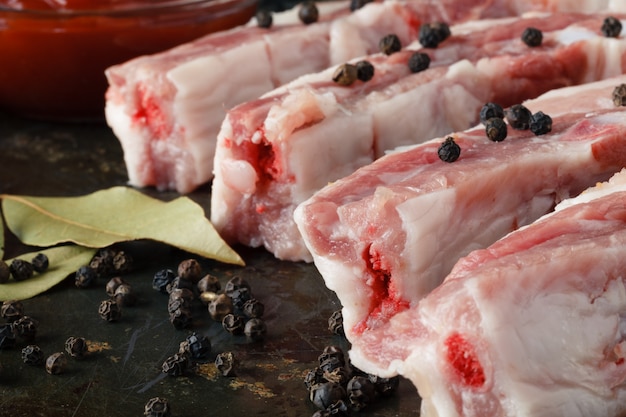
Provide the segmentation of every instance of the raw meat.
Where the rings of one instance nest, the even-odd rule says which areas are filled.
[[[137,186],[155,186],[159,189],[175,189],[182,193],[188,192],[211,179],[216,136],[226,111],[232,106],[254,98],[300,75],[321,70],[329,66],[376,50],[379,38],[393,31],[406,43],[415,40],[420,20],[440,19],[451,22],[485,17],[516,14],[529,10],[605,10],[609,7],[625,7],[620,0],[595,1],[551,0],[528,1],[522,0],[450,0],[444,1],[412,0],[405,3],[390,1],[380,4],[369,4],[355,13],[348,14],[348,2],[319,2],[321,22],[309,25],[284,23],[294,21],[295,11],[276,16],[277,24],[270,30],[262,30],[250,25],[211,35],[162,53],[138,58],[108,69],[106,75],[110,85],[106,98],[105,118],[122,145],[130,184]]]
[[[358,354],[351,352],[351,358],[358,365],[368,367],[369,359],[381,366],[394,368],[414,383],[422,397],[422,413],[423,417],[488,416],[532,417],[543,416],[620,416],[626,414],[626,289],[624,272],[626,265],[626,171],[622,171],[609,181],[557,208],[556,212],[512,233],[485,249],[475,251],[459,261],[443,283],[415,307],[395,316],[387,326],[369,335]],[[395,356],[392,362],[383,365],[381,352]]]
[[[534,112],[543,111],[553,117],[552,133],[536,136],[527,131],[509,129],[509,136],[502,142],[489,142],[482,126],[452,135],[461,148],[461,157],[454,164],[440,161],[436,152],[443,139],[438,139],[387,155],[347,177],[327,186],[297,208],[295,219],[326,285],[336,293],[343,307],[344,329],[353,347],[357,349],[380,328],[385,328],[392,317],[414,305],[442,282],[458,259],[474,250],[484,248],[503,236],[551,211],[556,203],[606,179],[626,165],[626,107],[615,107],[612,100],[613,89],[626,81],[626,76],[555,91],[526,104]]]
[[[435,50],[424,49],[432,57],[431,68],[413,75],[407,66],[408,56],[417,50],[413,48],[388,56],[378,53],[367,58],[376,68],[373,80],[344,87],[330,81],[335,68],[302,77],[260,98],[239,105],[229,111],[218,136],[211,206],[211,220],[226,240],[252,246],[263,246],[280,259],[311,261],[312,257],[301,238],[292,217],[295,207],[328,183],[343,177],[383,155],[386,150],[469,128],[477,122],[479,109],[485,102],[494,101],[506,106],[531,98],[551,89],[621,74],[624,70],[626,39],[608,39],[599,34],[604,15],[546,14],[522,18],[485,20],[452,26],[452,36]],[[540,27],[544,32],[543,46],[531,49],[521,41],[520,36],[527,26]]]

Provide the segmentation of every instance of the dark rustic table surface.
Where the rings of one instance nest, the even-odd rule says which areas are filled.
[[[150,242],[135,242],[122,247],[135,258],[135,270],[124,276],[138,295],[137,306],[124,308],[122,319],[114,324],[100,319],[97,306],[106,297],[104,280],[89,289],[77,290],[71,277],[51,290],[23,302],[25,313],[39,321],[36,343],[48,354],[63,350],[67,337],[83,337],[89,341],[91,352],[82,360],[70,360],[66,372],[60,375],[48,375],[43,368],[26,365],[21,360],[22,341],[15,348],[0,350],[0,415],[16,417],[49,416],[137,416],[143,414],[144,403],[152,397],[161,396],[169,400],[175,416],[310,416],[317,410],[309,400],[302,380],[306,372],[316,366],[318,356],[324,347],[332,344],[347,348],[347,341],[328,330],[327,319],[340,306],[334,294],[326,288],[314,265],[279,261],[262,249],[235,247],[246,262],[245,268],[199,258],[205,272],[215,274],[223,284],[237,273],[248,280],[255,296],[265,304],[265,315],[268,331],[264,341],[251,342],[244,336],[232,336],[212,319],[201,304],[195,308],[192,327],[177,331],[168,320],[167,297],[151,289],[152,277],[159,269],[176,267],[180,261],[193,256],[167,246]],[[31,121],[0,113],[0,193],[51,196],[81,195],[126,183],[127,178],[120,143],[105,124],[63,124]],[[181,377],[171,377],[160,371],[163,361],[178,350],[179,343],[192,332],[208,336],[212,345],[211,356]],[[363,416],[413,416],[419,414],[419,400],[413,386],[402,379],[397,394],[355,414]],[[239,360],[236,377],[225,377],[216,373],[213,360],[219,352],[232,351]],[[6,258],[26,250],[15,238],[7,233]],[[210,186],[191,193],[190,197],[208,210]],[[173,199],[177,194],[149,189],[142,191],[162,199]]]

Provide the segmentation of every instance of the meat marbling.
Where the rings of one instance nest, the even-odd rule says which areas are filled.
[[[330,81],[335,68],[302,77],[257,99],[237,106],[229,111],[218,136],[211,204],[211,220],[226,240],[253,246],[263,246],[280,259],[311,261],[311,257],[292,218],[295,207],[328,183],[343,177],[383,155],[386,150],[469,128],[477,122],[479,109],[485,102],[494,101],[507,106],[538,95],[553,88],[605,78],[623,73],[626,47],[626,39],[611,39],[601,36],[599,28],[605,15],[560,14],[486,20],[452,26],[452,36],[436,49],[420,49],[432,56],[431,68],[412,75],[407,64],[408,56],[419,49],[419,45],[389,56],[378,54],[367,57],[375,66],[374,78],[366,83],[358,82],[346,88]],[[521,41],[520,35],[527,26],[540,27],[545,33],[542,47],[530,48]]]

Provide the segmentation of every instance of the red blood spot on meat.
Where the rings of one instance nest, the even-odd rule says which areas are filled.
[[[371,278],[368,282],[372,290],[372,297],[370,301],[370,310],[368,316],[363,320],[355,325],[353,329],[355,333],[360,334],[367,329],[372,329],[384,324],[393,316],[409,307],[409,303],[398,296],[392,277],[391,266],[387,260],[376,250],[370,246],[364,253],[364,259],[367,265],[367,269]]]
[[[482,367],[476,356],[474,348],[462,335],[455,333],[448,337],[444,343],[447,351],[446,358],[463,384],[476,388],[483,386],[485,382],[485,375]]]
[[[149,128],[153,135],[158,139],[165,139],[170,135],[172,128],[165,113],[161,108],[157,99],[146,90],[145,86],[139,84],[138,89],[139,101],[138,108],[133,117],[133,121],[137,123],[143,124]]]
[[[277,149],[263,137],[263,138],[258,144],[251,141],[243,141],[234,152],[237,159],[248,161],[255,168],[259,180],[257,184],[257,188],[262,187],[274,181],[281,181],[283,182],[292,180],[292,177],[287,178],[283,178],[284,170],[281,164]]]
[[[261,214],[266,211],[266,206],[263,204],[257,204],[255,209],[258,214]]]

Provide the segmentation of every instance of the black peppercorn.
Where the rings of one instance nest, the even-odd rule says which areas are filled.
[[[38,322],[32,318],[25,315],[13,322],[13,328],[15,335],[29,341],[33,340],[36,337],[38,325]]]
[[[488,139],[495,142],[500,142],[504,140],[507,136],[507,125],[503,119],[496,117],[492,117],[485,122],[485,132]]]
[[[179,348],[179,353],[188,355],[192,359],[199,360],[197,359],[202,359],[208,356],[211,350],[211,344],[210,339],[206,336],[193,333],[180,343]]]
[[[348,399],[352,408],[358,411],[362,410],[365,407],[375,401],[377,392],[375,387],[371,380],[364,376],[355,376],[349,380],[346,388]]]
[[[273,16],[271,12],[267,10],[258,10],[256,14],[256,16],[257,26],[261,28],[269,28],[272,26],[273,20]]]
[[[176,289],[171,292],[168,298],[168,311],[172,311],[179,308],[191,309],[195,297],[192,291],[188,289],[184,288],[179,288],[181,289]]]
[[[498,103],[488,102],[481,108],[479,118],[480,116],[480,123],[484,124],[490,119],[495,117],[496,118],[504,119],[505,115],[503,109]]]
[[[220,294],[213,300],[208,304],[208,310],[210,315],[213,320],[220,321],[222,320],[224,316],[234,311],[233,303],[231,298],[225,294]]]
[[[531,131],[536,135],[543,135],[549,133],[552,129],[552,118],[548,115],[540,111],[536,112],[538,113],[532,114],[530,119],[530,123],[529,127]]]
[[[179,263],[177,271],[178,271],[178,275],[181,279],[190,281],[196,283],[201,279],[202,275],[202,267],[196,259],[190,258],[192,259],[186,259]]]
[[[127,283],[120,277],[112,277],[107,283],[105,287],[106,294],[110,296],[110,297],[114,297],[116,289],[122,284]]]
[[[340,336],[345,336],[344,328],[343,325],[343,321],[342,310],[335,310],[331,315],[328,320],[328,328],[331,333],[336,334]]]
[[[459,157],[461,152],[460,146],[455,142],[453,137],[447,137],[438,149],[438,155],[441,160],[445,162],[452,162],[456,161]]]
[[[91,260],[89,266],[94,270],[95,270],[98,277],[105,277],[112,273],[113,269],[113,260],[115,256],[116,252],[109,248],[103,248],[98,250]]]
[[[310,0],[306,0],[302,2],[300,7],[298,11],[298,16],[302,23],[307,24],[307,25],[313,23],[317,22],[319,18],[319,11],[315,2]]]
[[[412,73],[417,73],[426,70],[430,66],[431,60],[428,54],[420,52],[415,52],[408,58],[408,64],[409,68]]]
[[[365,60],[360,61],[356,62],[357,76],[358,80],[366,82],[372,79],[375,73],[375,69],[373,65],[369,61]]]
[[[251,291],[251,287],[249,283],[243,278],[240,276],[235,276],[226,282],[224,292],[226,295],[230,296],[233,291],[244,287]]]
[[[48,269],[49,265],[49,260],[47,256],[43,253],[39,253],[34,257],[32,258],[31,263],[35,272],[39,273],[43,273],[44,272]]]
[[[44,361],[44,354],[40,347],[36,345],[28,345],[22,349],[21,353],[23,362],[28,365],[37,366],[43,365]]]
[[[169,311],[169,319],[174,328],[179,330],[187,328],[191,326],[193,317],[191,310],[187,308],[181,306],[181,307],[176,308]]]
[[[613,90],[612,94],[612,98],[614,105],[618,107],[621,106],[626,106],[626,84],[621,84],[617,86]]]
[[[245,324],[244,319],[240,316],[231,313],[224,316],[222,320],[222,325],[225,330],[231,334],[236,335],[243,334],[244,330],[244,326]]]
[[[157,271],[153,277],[152,284],[152,288],[164,294],[168,292],[167,289],[168,285],[175,279],[176,275],[172,270],[168,269],[163,269],[158,271]]]
[[[115,300],[108,299],[102,301],[99,307],[98,311],[101,318],[109,322],[114,322],[120,320],[121,316],[121,311],[120,307]]]
[[[348,86],[352,84],[357,80],[358,76],[358,71],[355,65],[348,63],[346,63],[338,66],[332,76],[332,80],[336,83],[344,86]]]
[[[505,112],[505,117],[510,126],[514,129],[520,130],[524,130],[529,129],[529,126],[531,114],[530,110],[524,106],[520,104],[516,104],[508,108]]]
[[[10,322],[15,321],[24,315],[24,310],[22,302],[18,300],[5,300],[0,308],[0,316]]]
[[[167,286],[166,289],[167,293],[171,293],[173,291],[177,289],[186,289],[192,291],[192,293],[195,288],[195,286],[193,282],[186,280],[180,278],[180,277],[176,276]]]
[[[3,260],[0,259],[0,284],[3,284],[9,281],[10,277],[11,274],[9,265]]]
[[[245,323],[244,334],[250,339],[255,341],[262,340],[265,336],[267,332],[267,328],[265,323],[262,319],[256,318],[252,318]]]
[[[610,16],[605,18],[601,27],[601,33],[606,37],[618,38],[621,33],[622,27],[621,21],[612,16]]]
[[[46,359],[45,366],[47,373],[54,375],[60,374],[66,371],[67,365],[67,359],[63,352],[56,352],[51,355]]]
[[[228,295],[232,298],[233,307],[238,310],[242,310],[245,303],[252,298],[252,294],[248,288],[243,287],[233,291]]]
[[[235,375],[235,369],[237,365],[237,360],[235,356],[232,352],[222,352],[217,355],[215,361],[215,365],[217,369],[223,376],[228,377]]]
[[[214,292],[207,291],[199,293],[199,297],[200,301],[205,305],[207,305],[218,297],[218,294]]]
[[[529,47],[536,47],[541,45],[543,38],[543,34],[539,29],[532,27],[527,27],[523,32],[521,36],[522,41]]]
[[[443,22],[434,22],[430,23],[426,23],[420,26],[419,33],[419,41],[422,46],[426,48],[434,48],[438,47],[440,43],[449,38],[451,34],[449,25]]]
[[[189,366],[189,358],[184,354],[176,353],[165,360],[162,365],[162,372],[174,377],[180,376],[184,374],[187,370]]]
[[[397,389],[399,385],[399,377],[397,376],[387,378],[381,377],[375,375],[369,374],[368,377],[374,384],[379,395],[386,397],[392,395]]]
[[[324,373],[318,366],[315,369],[309,370],[305,376],[303,381],[305,386],[308,391],[315,385],[326,381],[324,377]]]
[[[119,305],[124,307],[125,306],[132,306],[136,303],[137,299],[136,295],[132,289],[129,283],[123,283],[117,287],[114,294],[114,298]]]
[[[171,408],[167,399],[160,397],[154,397],[149,400],[145,405],[144,410],[144,415],[148,417],[171,417]]]
[[[85,339],[81,337],[69,337],[65,342],[65,352],[74,358],[78,359],[82,359],[86,354],[88,350],[88,347]]]
[[[401,50],[402,47],[401,42],[398,36],[394,34],[388,34],[380,39],[379,44],[379,50],[386,55],[390,55]]]
[[[75,286],[82,289],[90,287],[95,284],[97,278],[97,274],[95,270],[89,266],[85,265],[80,267],[75,274]]]
[[[329,371],[324,371],[324,378],[326,381],[338,383],[343,386],[346,385],[350,377],[350,375],[346,367],[341,366],[333,369]]]
[[[320,365],[328,359],[330,358],[334,358],[338,359],[340,367],[341,366],[345,365],[345,354],[343,350],[339,346],[333,345],[329,345],[324,348],[322,352],[318,357],[318,361]]]
[[[255,298],[251,298],[245,302],[242,308],[244,315],[249,318],[261,318],[264,313],[264,304]]]
[[[127,273],[131,271],[133,266],[133,260],[132,256],[124,251],[118,251],[113,258],[112,263],[112,273],[117,274],[122,274]]]
[[[340,358],[336,356],[329,356],[324,359],[319,360],[320,364],[319,366],[322,371],[327,372],[331,372],[336,369],[344,366],[345,364],[343,357]]]
[[[199,280],[197,284],[197,288],[200,293],[205,292],[211,292],[218,293],[221,289],[221,285],[218,278],[215,275],[207,274]]]
[[[350,11],[354,11],[359,9],[363,7],[365,5],[375,0],[351,0],[350,3]]]
[[[346,391],[341,385],[333,382],[321,382],[323,383],[316,384],[312,386],[309,392],[309,397],[312,403],[320,409],[325,409],[334,403],[341,400],[346,397]]]
[[[17,281],[22,281],[30,278],[34,275],[34,270],[33,266],[30,262],[20,259],[14,259],[10,264],[9,268],[12,276]]]
[[[0,350],[13,347],[16,343],[16,337],[12,323],[6,323],[4,324],[0,324]]]

